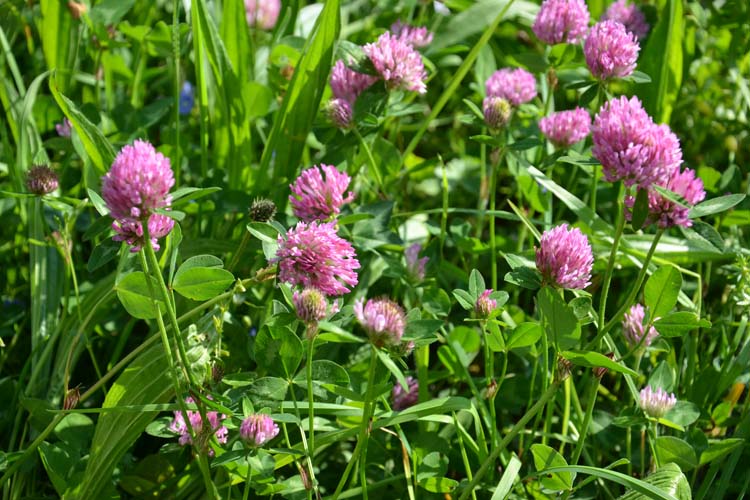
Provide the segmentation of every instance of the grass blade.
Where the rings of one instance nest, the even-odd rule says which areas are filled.
[[[271,177],[277,182],[281,182],[292,177],[296,171],[304,148],[307,136],[313,124],[333,61],[334,45],[340,30],[339,0],[327,0],[315,24],[312,35],[305,46],[303,54],[296,68],[286,95],[276,118],[261,159],[261,186],[268,187],[268,172],[272,172]],[[275,201],[282,212],[287,200],[278,192]]]

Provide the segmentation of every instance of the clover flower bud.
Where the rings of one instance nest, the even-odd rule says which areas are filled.
[[[49,166],[40,165],[38,166],[33,166],[28,170],[26,178],[26,186],[29,192],[36,195],[45,195],[51,193],[57,189],[59,185],[58,176]]]
[[[262,414],[253,414],[243,420],[240,427],[240,433],[241,439],[251,447],[261,447],[267,443],[279,434],[279,427],[270,416]]]
[[[660,388],[654,391],[650,385],[640,391],[640,406],[646,415],[653,418],[661,418],[676,405],[677,400],[674,394],[667,392]]]

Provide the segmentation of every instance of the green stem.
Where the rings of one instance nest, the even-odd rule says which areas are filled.
[[[571,460],[570,465],[577,465],[581,454],[583,450],[588,431],[592,417],[597,395],[598,388],[600,380],[595,375],[589,387],[586,411],[574,452]]]
[[[171,347],[158,303],[153,285],[150,279],[146,280],[152,302],[152,306],[156,309],[156,317],[158,328],[163,345],[165,354],[167,361],[169,375],[173,385],[178,402],[182,400],[182,390],[176,370]],[[149,274],[149,267],[146,258],[144,249],[142,248],[139,254],[141,261],[142,268],[147,275]],[[180,408],[184,415],[187,415],[184,408]],[[149,246],[150,248],[150,243],[146,243],[144,247]]]
[[[658,436],[658,424],[655,422],[650,422],[648,429],[648,435],[649,445],[652,455],[655,467],[657,470],[660,466],[659,459],[655,447]]]
[[[622,202],[622,187],[620,190],[619,202],[617,208],[618,211],[617,216],[616,230],[609,257],[602,288],[602,293],[599,306],[598,324],[600,331],[604,324],[607,300],[617,253],[624,229],[625,221]]]
[[[495,225],[496,213],[496,196],[497,170],[503,162],[506,148],[502,147],[499,153],[497,163],[492,166],[490,174],[489,197],[489,208],[490,212],[489,229],[490,247],[491,281],[493,290],[497,290],[498,286],[497,267],[497,253],[495,233],[496,229]]]
[[[457,436],[463,462],[468,480],[470,481],[474,478],[471,470],[471,465],[468,458],[465,447],[463,439],[462,434],[459,429],[456,434]],[[460,425],[454,411],[453,413],[454,426],[458,429]],[[471,493],[473,500],[477,500],[476,495],[473,490]]]
[[[487,169],[487,145],[484,143],[480,143],[480,187],[477,205],[477,211],[479,214],[475,228],[475,236],[477,239],[481,239],[483,232],[483,226],[485,213],[488,207],[489,189]],[[483,126],[481,134],[486,135],[488,130]],[[476,263],[477,255],[474,256]]]
[[[500,390],[505,378],[507,373],[508,363],[508,352],[503,353],[503,363],[501,371],[501,375],[497,381],[497,386],[495,396],[500,393]]]
[[[181,160],[180,151],[180,68],[180,48],[179,25],[179,0],[173,0],[173,15],[171,31],[172,50],[172,54],[174,66],[174,86],[173,90],[174,94],[174,132],[175,136],[174,143],[174,168],[175,186],[177,189],[180,185]]]
[[[473,491],[501,453],[526,425],[547,403],[555,394],[559,386],[560,381],[555,381],[540,398],[512,428],[499,444],[484,461],[474,477],[460,496],[459,500],[466,500]]]
[[[308,404],[308,437],[309,456],[311,465],[314,458],[315,449],[314,426],[314,398],[312,376],[312,365],[314,349],[315,336],[315,332],[309,330],[312,328],[316,328],[308,325],[308,346],[306,372],[307,378]]]
[[[250,240],[250,234],[248,230],[244,228],[243,232],[243,236],[239,246],[237,250],[233,256],[227,269],[228,271],[233,272],[236,266],[239,262],[241,256]]]
[[[418,402],[422,403],[428,401],[430,397],[429,392],[429,357],[430,355],[429,346],[425,346],[416,347],[414,354],[414,359],[417,371],[418,387]],[[425,422],[419,422],[419,426],[422,431],[426,432],[427,427]]]
[[[383,179],[381,177],[380,172],[373,156],[370,148],[359,131],[356,127],[352,128],[359,141],[362,148],[366,155],[369,164],[372,177],[374,177],[377,185],[380,190],[384,191]]]
[[[182,363],[182,367],[186,374],[190,387],[200,387],[196,383],[191,372],[186,351],[177,319],[170,296],[163,278],[159,264],[151,244],[147,221],[143,221],[142,225],[144,234],[141,255],[144,272],[156,278],[160,289],[162,299],[165,304]],[[187,416],[187,411],[184,406],[184,401],[181,394],[179,381],[172,357],[171,349],[162,317],[160,312],[151,280],[146,279],[153,302],[153,305],[157,312],[156,317],[170,369],[174,377],[177,402],[183,415]],[[196,447],[196,453],[200,470],[210,499],[214,498],[219,495],[211,479],[206,456]],[[197,406],[203,422],[207,421],[201,403]],[[189,423],[189,419],[185,418],[189,432],[194,438],[194,431]],[[147,266],[146,259],[143,255],[144,251],[149,262]],[[193,439],[194,444],[197,439]]]
[[[483,340],[485,360],[485,365],[486,387],[489,388],[494,378],[494,354],[490,349],[487,340],[486,321],[482,321],[481,325],[483,336]],[[492,425],[490,426],[491,440],[493,444],[497,444],[497,424],[496,411],[494,403],[494,395],[489,398],[488,397],[490,418]]]
[[[626,438],[626,458],[628,459],[627,472],[628,476],[633,474],[632,458],[632,428],[629,427],[625,430],[627,431]]]
[[[659,229],[654,238],[652,244],[644,261],[635,283],[625,301],[617,312],[597,335],[588,345],[585,349],[592,349],[606,333],[612,329],[627,311],[635,299],[639,291],[647,273],[649,264],[658,245],[660,239],[664,233],[664,229]]]
[[[189,361],[186,350],[177,320],[176,314],[172,305],[172,301],[162,275],[161,269],[150,241],[150,236],[146,222],[142,224],[144,234],[143,241],[144,241],[143,248],[146,254],[150,268],[150,274],[157,280],[161,297],[165,304],[167,315],[171,325],[176,341],[180,361],[190,386],[195,388],[199,387],[195,380],[189,365]],[[157,318],[160,318],[161,314],[157,314]],[[151,281],[147,280],[148,284]]]
[[[333,495],[331,500],[337,500],[347,480],[353,466],[362,452],[363,460],[366,461],[366,452],[367,440],[369,433],[370,420],[373,406],[372,397],[372,391],[377,363],[377,354],[373,345],[372,349],[370,365],[368,373],[367,386],[359,435],[355,449],[349,461]],[[361,484],[363,498],[367,497],[367,487],[366,482],[361,479],[366,479],[365,475],[366,463],[360,464]]]
[[[246,458],[248,471],[247,469],[247,475],[244,489],[243,494],[243,500],[248,500],[249,496],[250,486],[252,475],[252,469],[250,465],[249,458],[249,454]]]
[[[306,460],[307,461],[309,478],[312,485],[316,485],[316,481],[309,447],[307,438],[301,426],[299,426],[300,436],[301,441]],[[295,415],[300,422],[301,420],[298,403],[293,390],[290,393],[292,399]],[[307,491],[308,498],[312,497],[313,488]],[[304,472],[300,471],[300,475]]]
[[[475,384],[472,376],[467,367],[460,360],[457,364],[462,368],[464,377],[469,386],[474,397],[481,416],[485,423],[485,425],[492,436],[494,436],[496,432],[496,421],[492,419],[485,403],[480,393]],[[458,359],[463,357],[458,355],[456,347],[452,341],[448,343]],[[494,439],[491,443],[495,444]]]
[[[563,385],[564,391],[564,398],[563,415],[561,427],[561,433],[563,437],[567,437],[570,422],[571,404],[571,392],[572,381],[571,377],[567,377],[564,381]],[[562,456],[564,453],[566,442],[562,441],[560,445],[559,452]]]

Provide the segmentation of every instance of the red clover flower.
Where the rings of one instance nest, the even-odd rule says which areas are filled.
[[[296,290],[293,294],[293,301],[297,317],[306,324],[310,325],[314,325],[325,319],[330,315],[335,314],[339,309],[338,303],[334,302],[329,306],[325,294],[314,288],[306,288],[300,292]]]
[[[422,94],[426,92],[425,80],[427,76],[420,54],[410,45],[406,43],[400,38],[387,31],[381,35],[375,43],[366,44],[363,49],[373,64],[376,70],[389,89],[399,89],[407,91],[414,91]]]
[[[249,27],[256,27],[265,30],[272,30],[276,23],[281,9],[281,0],[244,0],[246,15],[246,20]]]
[[[214,434],[220,444],[226,444],[229,430],[225,426],[221,424],[221,420],[225,420],[227,416],[214,411],[205,412],[209,427],[204,430],[204,424],[200,412],[197,411],[187,410],[187,416],[191,427],[196,436],[202,436],[205,431],[210,431],[210,434]],[[174,416],[173,420],[169,426],[169,430],[180,435],[178,442],[182,447],[193,442],[187,425],[185,419],[185,415],[180,411],[174,411]],[[196,401],[191,397],[187,397],[185,403],[193,403]],[[208,449],[208,455],[213,457],[213,449]]]
[[[535,77],[529,72],[521,68],[504,68],[494,72],[486,82],[486,93],[488,97],[501,97],[505,99],[515,106],[528,102],[534,99],[537,94]]]
[[[622,322],[623,334],[629,345],[633,347],[640,345],[641,349],[650,346],[654,339],[659,335],[655,328],[651,325],[646,332],[644,323],[645,313],[644,307],[640,304],[634,304],[624,316]]]
[[[276,257],[270,261],[279,265],[278,279],[289,284],[315,288],[327,295],[340,295],[350,292],[348,286],[354,286],[359,282],[355,270],[360,267],[354,249],[350,243],[337,235],[334,223],[321,223],[314,221],[309,223],[301,222],[287,232],[286,237],[280,235],[278,239],[279,246]]]
[[[64,137],[69,138],[72,133],[72,126],[70,122],[66,116],[62,121],[62,122],[55,125],[56,132],[60,137]]]
[[[587,110],[583,108],[578,107],[573,110],[557,112],[541,119],[539,123],[539,127],[542,133],[557,147],[568,147],[582,140],[589,134],[591,126],[591,118]]]
[[[120,219],[113,222],[112,227],[116,233],[112,240],[125,242],[131,246],[130,251],[133,253],[140,251],[143,243],[144,234],[142,224],[140,221],[132,219]],[[152,247],[156,252],[161,248],[157,241],[170,233],[174,225],[174,220],[166,216],[159,214],[152,214],[148,220],[148,226],[150,239]]]
[[[172,201],[168,191],[174,186],[174,179],[169,159],[157,152],[151,144],[145,141],[137,140],[133,144],[124,146],[118,154],[110,170],[102,180],[102,195],[114,219],[124,219],[129,218],[141,220],[145,218],[155,210],[169,206]]]
[[[352,124],[353,110],[357,97],[377,80],[377,77],[357,72],[347,67],[343,60],[338,60],[334,65],[330,79],[330,83],[334,98],[329,101],[326,109],[329,119],[339,128],[349,128]]]
[[[290,187],[292,193],[289,197],[295,216],[306,222],[317,220],[326,220],[336,217],[340,212],[341,206],[354,200],[355,195],[351,192],[345,193],[351,180],[348,174],[338,171],[334,166],[323,164],[304,170]]]
[[[29,192],[38,195],[46,195],[56,190],[59,185],[58,177],[54,170],[45,165],[39,165],[37,166],[32,166],[28,171],[26,177],[26,186]]]
[[[426,270],[426,265],[429,260],[428,257],[419,258],[419,253],[423,247],[418,243],[414,243],[404,251],[407,275],[412,281],[419,282],[424,279]]]
[[[484,120],[487,126],[493,131],[497,131],[503,129],[510,120],[512,112],[511,104],[505,98],[496,96],[488,96],[483,99],[483,110]]]
[[[102,179],[102,196],[110,212],[110,216],[115,220],[112,226],[116,233],[115,241],[126,241],[132,246],[131,251],[138,251],[143,243],[143,232],[142,223],[147,220],[153,248],[158,250],[157,240],[170,232],[175,223],[168,217],[154,213],[159,209],[168,209],[171,203],[169,191],[174,184],[174,179],[169,160],[146,141],[136,140],[133,144],[124,146],[116,157],[110,170]]]
[[[601,162],[605,179],[611,183],[622,179],[627,187],[635,185],[645,189],[656,183],[664,183],[681,164],[682,156],[679,141],[674,133],[665,125],[656,125],[648,115],[637,97],[628,98],[622,95],[605,103],[596,115],[591,129],[593,144],[592,155]]]
[[[649,221],[655,222],[661,229],[676,226],[691,227],[693,222],[688,218],[689,208],[678,204],[668,199],[656,191],[652,189],[649,193]],[[706,195],[702,180],[696,176],[695,171],[691,169],[684,169],[683,172],[675,169],[663,187],[677,194],[690,204],[694,205],[704,200]]]
[[[261,447],[278,435],[280,431],[279,427],[270,416],[262,414],[253,414],[243,420],[240,427],[240,438],[251,447]]]
[[[358,299],[354,304],[354,315],[367,333],[372,343],[378,347],[386,345],[395,346],[399,344],[403,335],[406,324],[406,319],[404,311],[398,304],[387,298],[379,298],[377,299],[369,299],[365,304],[364,299]]]
[[[489,296],[493,293],[493,289],[488,289],[483,291],[481,295],[477,298],[474,309],[477,316],[481,319],[487,319],[497,307],[497,301]]]
[[[331,89],[335,98],[344,100],[352,107],[357,98],[361,93],[372,85],[377,79],[377,77],[357,72],[347,67],[343,60],[338,60],[333,67],[330,80]]]
[[[595,24],[591,29],[584,43],[584,53],[587,64],[593,76],[600,80],[607,80],[613,78],[621,78],[631,75],[635,69],[640,47],[635,35],[627,31],[624,25],[616,21],[606,20]]]
[[[561,43],[577,43],[583,39],[588,29],[590,15],[584,0],[545,0],[542,5],[536,17],[532,28],[537,37],[542,41],[550,45]]]
[[[654,391],[650,385],[640,391],[640,407],[649,417],[656,418],[661,418],[670,410],[674,407],[677,401],[675,395],[667,392],[660,388]]]
[[[543,278],[543,283],[558,287],[569,289],[583,289],[590,285],[591,274],[593,265],[593,255],[591,247],[586,236],[577,228],[568,229],[567,224],[562,224],[544,232],[541,238],[540,247],[536,249],[536,265]]]
[[[351,105],[344,99],[332,98],[334,99],[329,100],[324,111],[330,120],[337,128],[344,129],[350,128],[353,124],[352,120],[353,118],[353,110]]]
[[[419,385],[418,380],[410,376],[406,376],[406,380],[408,387],[408,391],[403,388],[399,382],[393,387],[392,392],[392,409],[399,411],[403,410],[416,404],[418,400],[418,395]]]
[[[601,20],[610,20],[617,21],[623,24],[627,30],[636,36],[640,40],[645,39],[648,34],[650,27],[645,18],[644,14],[634,3],[628,4],[626,0],[618,0],[611,4],[603,15]]]

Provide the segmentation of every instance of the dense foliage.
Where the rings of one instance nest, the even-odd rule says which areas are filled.
[[[750,4],[745,1],[650,0],[639,2],[592,0],[326,0],[320,4],[296,0],[6,0],[0,4],[0,294],[0,483],[4,499],[33,498],[410,498],[742,498],[750,485],[750,396],[750,234],[750,132]]]

